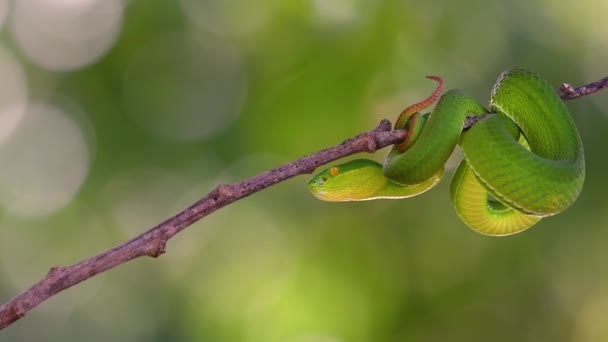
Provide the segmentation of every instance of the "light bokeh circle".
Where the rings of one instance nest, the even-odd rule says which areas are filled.
[[[336,0],[332,1],[320,0],[313,0],[312,2],[317,15],[320,20],[327,23],[348,23],[356,20],[363,14],[359,11],[358,4],[353,0]]]
[[[256,1],[230,0],[180,0],[179,3],[185,16],[193,23],[206,31],[218,34],[246,34],[258,30],[271,19],[280,2],[276,0],[260,0]]]
[[[14,38],[19,48],[30,61],[42,68],[54,71],[67,71],[82,68],[96,61],[108,52],[118,37],[122,24],[124,5],[122,0],[20,0],[15,3],[15,8],[12,14],[11,27]]]
[[[28,94],[27,84],[24,69],[8,50],[0,46],[0,74],[2,78],[2,82],[0,82],[0,147],[12,135],[24,115]]]
[[[70,202],[77,193],[88,175],[90,167],[89,149],[81,128],[61,109],[46,103],[30,103],[22,120],[12,136],[0,149],[0,164],[2,168],[0,175],[0,204],[13,214],[22,217],[38,217],[48,215],[62,208]]]
[[[238,116],[242,108],[247,92],[247,79],[246,70],[239,52],[235,47],[224,41],[207,36],[195,36],[182,33],[169,33],[158,37],[140,50],[132,59],[124,78],[124,92],[129,114],[142,129],[155,136],[173,142],[187,142],[198,141],[212,137],[224,131]]]
[[[10,8],[8,0],[0,0],[0,31],[2,30],[6,21]]]

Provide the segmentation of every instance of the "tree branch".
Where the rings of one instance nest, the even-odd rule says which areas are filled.
[[[608,77],[605,77],[597,81],[575,88],[568,83],[563,83],[557,90],[558,93],[562,100],[569,100],[588,95],[595,93],[608,87]]]
[[[403,141],[407,132],[403,130],[391,130],[391,122],[383,119],[375,129],[360,134],[333,147],[328,148],[265,172],[236,184],[221,184],[204,197],[172,217],[134,238],[97,255],[67,267],[55,266],[38,282],[0,307],[0,331],[22,317],[30,310],[57,293],[121,264],[142,256],[157,257],[164,253],[166,242],[172,237],[198,220],[233,202],[298,175],[310,174],[319,166],[356,153],[364,152],[373,153],[377,150]],[[575,89],[565,82],[557,91],[562,99],[568,100],[592,94],[608,87],[608,77]],[[464,128],[468,128],[480,119],[479,117],[469,117],[465,123]]]

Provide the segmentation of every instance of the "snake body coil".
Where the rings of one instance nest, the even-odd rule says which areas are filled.
[[[311,192],[320,199],[327,201],[356,201],[386,198],[406,198],[425,192],[437,184],[442,177],[444,164],[459,142],[463,150],[464,158],[455,172],[451,185],[451,197],[457,213],[466,224],[478,232],[489,235],[508,235],[527,229],[545,217],[560,213],[576,200],[584,184],[585,166],[582,142],[571,116],[556,92],[546,81],[535,74],[519,69],[503,71],[492,90],[489,110],[459,90],[451,90],[442,95],[431,114],[422,115],[418,112],[438,98],[443,88],[443,81],[437,77],[430,77],[441,83],[431,97],[406,109],[397,120],[396,129],[406,128],[409,132],[404,142],[393,147],[383,166],[373,161],[360,159],[329,168],[313,177],[308,183]],[[467,116],[485,114],[489,112],[496,114],[481,119],[465,132],[461,129]]]

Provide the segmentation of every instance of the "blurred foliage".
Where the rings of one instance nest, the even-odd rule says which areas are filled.
[[[77,120],[90,152],[86,179],[68,206],[44,216],[23,217],[4,208],[0,215],[0,300],[4,302],[39,279],[51,266],[71,264],[142,232],[205,194],[220,182],[234,182],[344,140],[376,125],[380,118],[394,119],[403,107],[425,96],[435,85],[423,77],[434,73],[445,77],[448,88],[457,87],[485,102],[499,72],[515,66],[535,71],[557,86],[563,81],[578,85],[606,76],[606,3],[569,0],[558,4],[548,0],[484,1],[311,0],[307,1],[125,0],[118,39],[101,57],[73,70],[50,70],[31,59],[15,41],[10,12],[2,31],[2,42],[25,68],[30,96],[69,104],[81,114]],[[608,92],[568,102],[585,143],[588,179],[579,200],[566,213],[544,220],[529,231],[506,238],[486,238],[465,227],[451,207],[448,194],[449,176],[434,190],[409,200],[335,204],[319,202],[307,192],[305,176],[293,179],[220,210],[171,240],[163,258],[132,261],[56,296],[1,333],[0,341],[248,341],[327,342],[404,341],[595,341],[608,340],[604,316],[608,312],[607,231],[608,216],[606,143]],[[382,160],[385,150],[371,157]]]

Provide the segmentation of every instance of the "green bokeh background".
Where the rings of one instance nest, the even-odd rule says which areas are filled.
[[[45,71],[22,54],[5,26],[1,40],[26,67],[29,89],[72,102],[85,113],[92,157],[87,178],[77,195],[65,208],[44,217],[24,218],[2,209],[0,216],[0,301],[4,302],[39,279],[54,265],[69,265],[135,236],[202,196],[220,182],[236,182],[373,128],[381,118],[393,119],[402,108],[428,94],[435,85],[423,77],[429,73],[444,76],[448,88],[459,87],[484,102],[499,72],[515,66],[535,71],[557,86],[563,81],[579,85],[608,75],[605,15],[608,3],[588,0],[442,1],[303,0],[287,1],[204,1],[217,11],[186,11],[179,1],[139,0],[125,2],[120,36],[110,50],[92,64],[70,72]],[[449,177],[432,191],[408,200],[334,204],[317,201],[305,188],[306,177],[297,177],[220,210],[172,239],[163,258],[134,260],[53,297],[0,334],[0,341],[252,341],[277,342],[465,341],[608,341],[608,274],[605,261],[608,257],[608,201],[606,196],[608,92],[567,103],[580,130],[586,149],[587,181],[579,200],[563,214],[544,220],[529,231],[506,238],[489,238],[473,232],[458,219],[448,198]],[[180,107],[181,91],[164,82],[186,78],[207,55],[227,46],[240,60],[236,77],[244,82],[244,89],[221,88],[222,101],[239,108],[235,120],[209,137],[179,141],[180,131],[153,134],[133,117],[146,118],[146,109]],[[166,44],[165,54],[133,71],[132,65],[149,43]],[[203,106],[196,122],[215,115]],[[206,90],[195,78],[189,86]],[[382,161],[386,149],[370,157]]]

